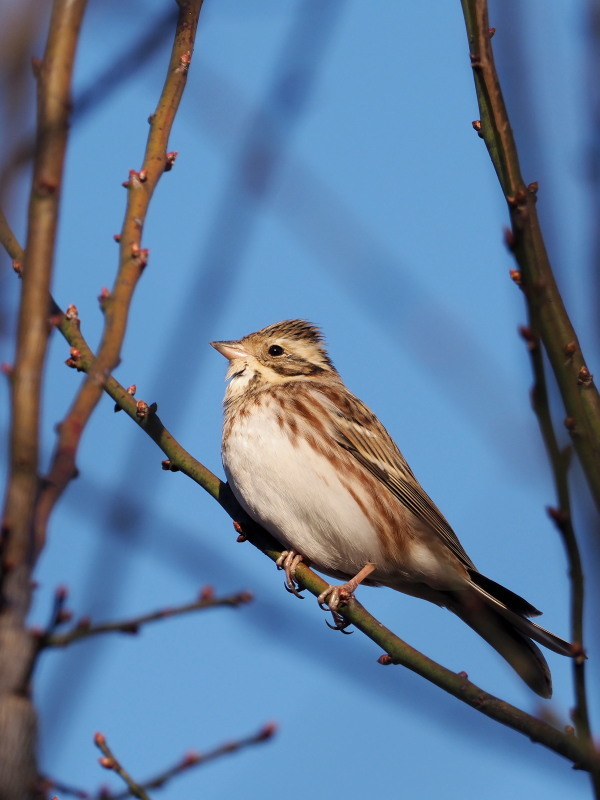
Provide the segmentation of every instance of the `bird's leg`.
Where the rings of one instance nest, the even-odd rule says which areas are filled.
[[[375,570],[376,566],[374,563],[368,563],[351,579],[340,586],[330,585],[317,597],[320,607],[324,610],[329,610],[333,616],[334,622],[333,628],[344,632],[350,623],[342,617],[338,610],[340,605],[344,605],[352,598],[355,591],[360,584]]]
[[[277,568],[285,570],[286,579],[284,583],[286,590],[303,600],[304,596],[300,593],[298,585],[295,578],[295,573],[298,566],[303,560],[303,556],[293,550],[284,550],[276,561]]]

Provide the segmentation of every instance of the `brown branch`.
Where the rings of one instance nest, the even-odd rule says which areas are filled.
[[[595,750],[590,728],[585,681],[585,658],[583,647],[584,578],[579,550],[572,522],[568,477],[570,454],[559,447],[549,407],[541,341],[551,363],[567,414],[566,423],[596,503],[600,509],[600,398],[583,358],[579,343],[559,293],[545,247],[536,211],[537,183],[526,186],[521,174],[517,150],[494,64],[486,0],[462,0],[481,120],[473,124],[484,140],[508,204],[512,228],[506,240],[517,261],[520,271],[514,270],[511,276],[523,290],[527,305],[530,327],[521,331],[528,344],[535,381],[531,397],[552,469],[558,507],[549,511],[562,537],[568,559],[571,584],[571,619],[572,639],[582,652],[573,661],[576,704],[573,716],[580,743],[593,755]],[[591,774],[596,797],[600,798],[600,764],[594,763]]]
[[[249,736],[227,742],[204,753],[193,751],[188,752],[173,765],[150,778],[136,785],[145,791],[162,787],[173,778],[193,768],[237,752],[248,747],[264,743],[272,739],[277,730],[277,726],[271,722],[262,726],[258,732]],[[83,789],[66,784],[45,776],[42,780],[42,784],[45,791],[58,790],[63,794],[83,799],[91,798],[92,794]],[[131,795],[130,790],[114,793],[104,788],[96,793],[97,800],[124,800]],[[109,751],[104,737],[99,734],[104,740],[103,752]],[[111,754],[108,758],[115,757]]]
[[[583,621],[584,607],[584,577],[581,557],[573,525],[568,477],[570,461],[570,449],[560,449],[551,414],[542,351],[537,339],[529,328],[522,328],[520,332],[526,342],[530,356],[534,380],[532,392],[532,405],[535,412],[552,470],[558,507],[547,509],[561,536],[568,560],[571,589],[571,640],[580,651],[580,655],[573,659],[573,671],[574,691],[576,703],[572,715],[577,734],[592,752],[594,746],[590,725],[586,686]],[[600,782],[595,788],[600,790]]]
[[[116,758],[109,747],[103,734],[97,733],[94,737],[94,743],[101,751],[104,755],[98,761],[103,768],[112,770],[121,777],[126,784],[129,790],[128,794],[130,794],[142,800],[151,800],[143,787],[133,779]]]
[[[56,625],[51,625],[48,630],[42,633],[38,639],[40,650],[55,647],[65,647],[74,642],[105,633],[118,632],[130,634],[137,634],[141,626],[151,622],[162,620],[205,609],[223,607],[236,607],[251,602],[253,598],[250,592],[241,592],[222,597],[215,597],[210,587],[205,587],[200,593],[198,599],[190,603],[160,609],[154,612],[119,621],[91,624],[90,618],[82,618],[68,631],[61,633],[55,633]]]
[[[27,690],[28,669],[31,656],[32,640],[25,628],[25,619],[31,600],[31,572],[35,558],[33,544],[34,508],[39,489],[38,472],[40,407],[43,368],[49,334],[48,307],[70,107],[70,85],[80,26],[87,0],[55,0],[43,59],[34,65],[38,84],[38,102],[36,146],[29,206],[26,248],[22,258],[14,251],[16,240],[8,243],[22,262],[22,288],[18,319],[16,354],[12,373],[10,455],[10,468],[2,524],[1,554],[0,683],[0,797],[31,797],[36,773],[34,748],[35,744],[36,715]],[[1,228],[5,236],[6,224],[3,218]]]
[[[101,396],[108,377],[119,362],[121,349],[125,334],[133,293],[147,262],[148,252],[141,247],[142,231],[151,198],[159,180],[172,166],[174,154],[167,154],[168,139],[186,82],[198,19],[203,0],[181,0],[174,42],[164,86],[156,110],[150,118],[150,130],[142,166],[139,172],[131,170],[127,183],[128,199],[124,222],[120,237],[120,265],[112,291],[101,293],[100,301],[105,317],[104,333],[96,357],[87,372],[87,377],[60,428],[58,440],[50,471],[44,482],[36,509],[35,524],[36,546],[39,550],[43,545],[48,518],[59,497],[76,473],[75,459],[82,433]]]
[[[600,510],[600,397],[584,359],[579,342],[564,305],[554,277],[542,235],[536,208],[537,184],[526,186],[521,174],[517,150],[494,64],[486,0],[461,0],[466,24],[475,83],[481,118],[475,126],[484,140],[507,202],[512,225],[512,231],[509,244],[520,269],[514,276],[523,290],[529,308],[533,333],[540,337],[549,358],[564,404],[573,442],[597,506]]]
[[[258,732],[247,737],[225,743],[205,753],[189,752],[173,766],[166,769],[157,775],[141,783],[143,790],[149,790],[163,787],[168,781],[193,767],[200,766],[249,747],[269,741],[276,734],[276,727],[274,723],[266,723]],[[128,792],[114,794],[110,793],[97,794],[98,800],[124,800],[129,796]]]

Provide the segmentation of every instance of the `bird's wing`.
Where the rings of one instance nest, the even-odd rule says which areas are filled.
[[[421,487],[400,451],[386,430],[376,417],[359,399],[352,396],[353,403],[348,403],[341,393],[328,392],[326,398],[333,405],[331,419],[334,419],[334,436],[339,445],[349,452],[411,511],[442,539],[444,543],[466,567],[474,569],[474,565],[466,553],[448,522]]]

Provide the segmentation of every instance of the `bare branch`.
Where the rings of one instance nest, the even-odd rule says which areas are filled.
[[[61,633],[55,633],[55,627],[50,628],[39,637],[39,649],[65,647],[74,642],[104,633],[118,632],[130,634],[137,634],[141,626],[151,622],[162,620],[201,610],[222,607],[236,607],[251,602],[253,598],[250,592],[241,592],[222,597],[215,597],[210,587],[205,587],[200,593],[198,599],[190,603],[160,609],[154,612],[119,621],[92,624],[89,618],[82,618],[68,631]]]
[[[572,439],[596,504],[600,509],[600,397],[584,358],[579,342],[560,295],[547,254],[536,210],[537,184],[532,183],[526,186],[521,174],[517,150],[494,64],[486,0],[461,0],[467,29],[473,72],[481,119],[477,121],[476,129],[485,142],[507,202],[512,225],[508,243],[520,268],[512,276],[522,288],[529,310],[533,332],[540,337],[548,355],[565,407]]]
[[[120,776],[126,784],[129,790],[129,793],[141,800],[151,800],[143,787],[133,779],[116,758],[109,747],[104,734],[98,733],[94,736],[94,742],[104,755],[99,760],[100,765],[106,769],[112,770]]]
[[[172,165],[172,160],[167,156],[168,139],[186,82],[193,49],[196,29],[203,0],[190,0],[179,3],[180,9],[170,61],[164,86],[155,112],[150,116],[150,130],[143,162],[140,171],[131,170],[125,185],[129,194],[124,222],[120,237],[120,264],[113,290],[101,293],[100,304],[105,316],[104,334],[97,355],[67,416],[60,425],[58,442],[50,471],[44,482],[37,506],[35,519],[36,543],[38,550],[43,546],[47,521],[54,505],[76,472],[75,459],[81,435],[102,394],[104,386],[111,372],[119,362],[122,343],[125,335],[129,310],[135,288],[148,260],[148,251],[141,247],[142,230],[152,195],[160,178]]]
[[[34,65],[39,87],[36,146],[29,206],[27,242],[23,259],[14,249],[16,242],[8,240],[8,245],[22,262],[22,290],[18,321],[16,356],[12,372],[10,458],[10,468],[2,525],[1,553],[0,686],[0,797],[32,797],[36,772],[34,748],[36,717],[27,688],[33,643],[24,625],[31,598],[31,571],[34,563],[33,530],[34,509],[39,489],[38,468],[39,429],[42,376],[50,329],[48,307],[70,107],[70,85],[80,26],[87,0],[55,0],[44,57]],[[2,236],[6,238],[6,225],[2,219]]]

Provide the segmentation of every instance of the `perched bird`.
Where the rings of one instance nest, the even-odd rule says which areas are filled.
[[[287,548],[282,559],[290,588],[294,588],[294,569],[302,558],[320,572],[348,582],[340,587],[331,587],[319,597],[334,611],[362,583],[387,586],[450,609],[494,647],[538,695],[551,697],[551,678],[547,663],[533,640],[560,654],[574,656],[572,645],[527,619],[541,613],[524,599],[478,572],[445,518],[419,484],[397,446],[374,414],[346,388],[325,349],[320,329],[303,320],[288,320],[268,326],[239,340],[210,343],[229,360],[222,445],[223,464],[230,487],[243,509]]]

